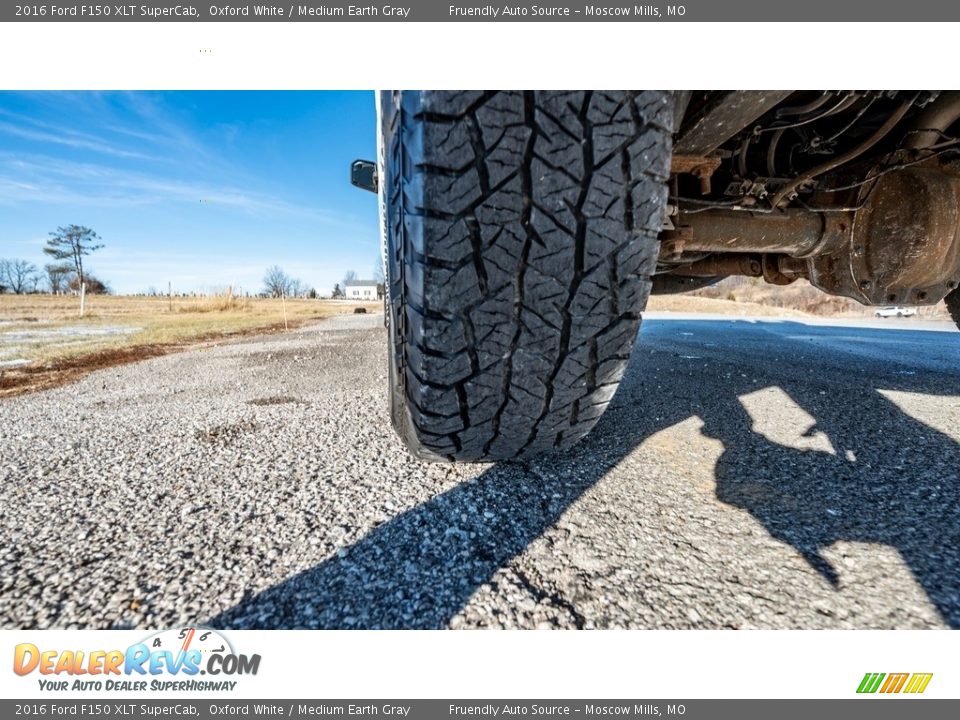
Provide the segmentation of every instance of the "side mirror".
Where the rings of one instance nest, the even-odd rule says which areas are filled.
[[[378,173],[376,163],[364,160],[355,160],[351,165],[351,174],[350,178],[351,184],[362,189],[376,193],[378,190]]]

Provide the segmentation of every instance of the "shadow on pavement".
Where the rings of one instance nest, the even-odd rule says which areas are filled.
[[[791,323],[656,320],[647,323],[620,391],[593,433],[573,450],[548,458],[492,466],[475,480],[456,487],[390,520],[325,562],[245,600],[208,621],[211,627],[442,628],[467,602],[472,594],[551,526],[579,498],[647,437],[695,415],[703,419],[703,435],[719,440],[725,448],[715,468],[717,499],[750,512],[776,539],[796,549],[825,578],[836,585],[838,575],[821,551],[839,540],[888,545],[897,550],[947,624],[960,628],[960,444],[907,414],[876,388],[949,396],[960,396],[960,374],[955,370],[960,353],[960,334],[866,329],[861,342],[947,349],[947,364],[927,367],[907,357],[901,365],[895,349],[883,359],[853,347],[858,330]],[[837,453],[787,447],[758,434],[740,396],[776,386],[817,422],[810,432],[823,433]],[[577,609],[560,596],[549,600],[567,607],[576,620]],[[694,382],[688,381],[689,362],[697,362]]]

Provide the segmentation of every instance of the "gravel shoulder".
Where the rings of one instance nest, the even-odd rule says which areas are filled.
[[[6,628],[157,628],[195,621],[217,627],[393,627],[908,628],[960,627],[960,332],[811,321],[654,316],[647,317],[624,384],[594,433],[568,452],[530,462],[489,465],[423,464],[410,459],[391,430],[386,407],[386,351],[382,315],[341,316],[285,334],[257,336],[97,371],[72,385],[0,401],[0,622]]]

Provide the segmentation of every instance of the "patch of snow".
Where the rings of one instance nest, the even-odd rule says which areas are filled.
[[[27,340],[56,340],[66,338],[80,338],[106,336],[123,335],[140,331],[139,327],[119,326],[66,326],[61,328],[9,331],[0,333],[0,342],[4,343]]]

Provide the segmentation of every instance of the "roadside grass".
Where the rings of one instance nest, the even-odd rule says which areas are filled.
[[[810,317],[809,313],[795,308],[779,307],[746,301],[736,301],[724,298],[705,297],[688,294],[677,294],[675,295],[652,295],[649,299],[646,310],[656,312],[698,313],[737,316],[772,317]]]
[[[802,314],[826,317],[859,318],[873,317],[877,309],[844,297],[832,296],[817,289],[802,279],[785,286],[766,284],[761,278],[730,277],[714,285],[695,291],[683,297],[727,301],[741,305],[748,305],[766,308],[765,314],[787,315],[791,311],[798,311]],[[935,305],[916,308],[917,317],[927,320],[950,320],[944,302]]]
[[[0,295],[0,396],[58,384],[89,370],[170,352],[191,344],[258,332],[284,331],[285,326],[291,329],[339,314],[352,313],[359,305],[374,313],[383,307],[381,303],[362,303],[340,300],[273,299],[220,296],[168,298],[164,297],[88,296],[84,317],[79,317],[79,299],[71,296],[21,295]]]
[[[862,305],[851,299],[829,296],[801,280],[789,286],[776,286],[746,281],[742,278],[731,278],[716,285],[684,294],[651,296],[647,306],[648,311],[699,313],[736,316],[799,318],[824,317],[855,319],[873,319],[877,308]],[[942,300],[938,305],[916,308],[915,320],[932,321],[950,321],[950,317]]]

